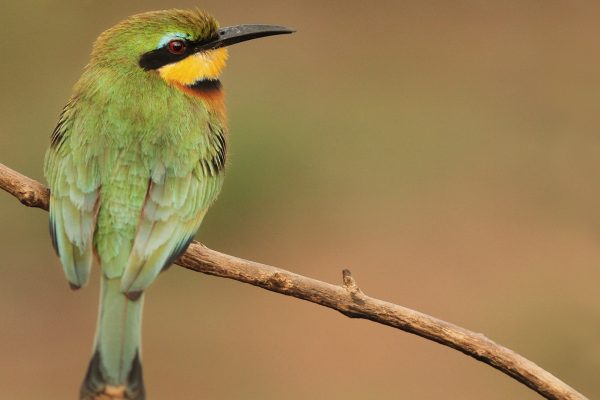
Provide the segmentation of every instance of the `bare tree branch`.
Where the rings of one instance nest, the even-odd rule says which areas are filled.
[[[0,163],[0,188],[16,197],[22,204],[31,207],[40,208],[48,211],[49,207],[49,189],[42,184],[15,171]]]
[[[176,263],[181,266],[194,271],[247,283],[275,292],[305,300],[336,310],[351,318],[363,318],[417,335],[455,349],[495,368],[529,387],[548,399],[586,399],[586,397],[535,364],[509,349],[497,344],[483,335],[404,307],[367,296],[359,288],[348,270],[343,270],[343,286],[334,285],[303,276],[275,267],[238,258],[209,249],[195,241]],[[47,210],[49,202],[49,190],[43,185],[0,164],[0,187],[28,206]]]

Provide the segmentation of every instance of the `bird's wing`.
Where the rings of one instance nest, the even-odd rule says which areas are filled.
[[[167,267],[185,251],[197,231],[208,208],[217,196],[222,186],[223,178],[221,171],[224,167],[225,145],[222,129],[208,137],[199,160],[194,161],[190,171],[184,174],[179,170],[159,165],[153,171],[133,246],[121,283],[121,289],[132,297],[146,289],[161,271]]]
[[[85,143],[73,138],[73,110],[71,102],[64,109],[52,136],[50,148],[46,154],[44,171],[51,190],[50,201],[50,217],[49,222],[52,241],[54,247],[61,260],[65,274],[72,287],[79,288],[87,282],[93,259],[93,237],[98,206],[98,195],[100,180],[96,163],[91,154],[89,160],[80,160],[75,157],[87,152],[74,151],[76,146],[85,146]]]

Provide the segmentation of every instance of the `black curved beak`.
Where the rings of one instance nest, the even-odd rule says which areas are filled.
[[[194,47],[194,51],[196,52],[228,46],[238,43],[263,37],[284,34],[290,34],[296,31],[295,30],[287,27],[272,25],[253,25],[238,25],[219,29],[218,33],[219,37],[209,42],[200,44]]]

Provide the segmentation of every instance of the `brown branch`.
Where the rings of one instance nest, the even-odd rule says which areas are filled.
[[[195,241],[176,263],[190,270],[247,283],[275,292],[305,300],[336,310],[349,317],[366,319],[411,333],[455,349],[495,368],[529,387],[548,399],[587,399],[583,395],[535,364],[509,349],[497,344],[483,335],[404,307],[367,296],[360,290],[349,270],[343,270],[343,286],[334,285],[303,276],[278,268],[238,258],[209,249]],[[27,206],[48,209],[49,191],[45,186],[0,164],[0,187],[14,196]]]
[[[15,171],[0,163],[0,188],[16,197],[21,203],[27,206],[43,209],[47,211],[49,208],[49,189],[42,184]]]

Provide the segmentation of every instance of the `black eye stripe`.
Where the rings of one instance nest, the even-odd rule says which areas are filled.
[[[158,69],[165,65],[179,61],[187,57],[195,52],[194,49],[212,41],[219,37],[217,33],[217,36],[202,40],[194,41],[182,40],[185,44],[185,51],[180,54],[174,54],[169,51],[169,43],[167,43],[162,47],[143,54],[140,58],[138,63],[145,71]]]
[[[168,44],[162,47],[143,54],[140,58],[139,65],[145,70],[155,70],[165,65],[179,61],[192,54],[192,46],[186,42],[186,50],[180,54],[174,54],[169,51]]]

